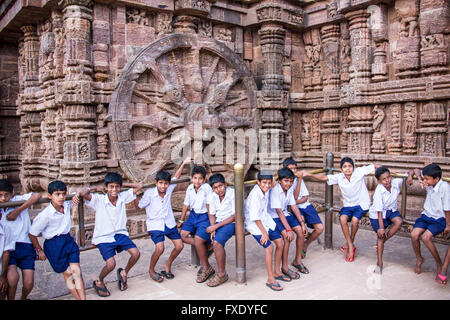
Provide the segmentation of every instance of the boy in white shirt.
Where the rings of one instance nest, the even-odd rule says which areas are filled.
[[[6,180],[0,180],[0,203],[4,203],[12,201],[26,201],[22,206],[0,209],[1,215],[0,224],[4,224],[5,228],[11,231],[11,238],[15,243],[14,249],[10,252],[9,265],[7,268],[8,290],[8,300],[15,300],[17,287],[20,277],[17,268],[20,268],[22,272],[22,290],[21,299],[25,300],[34,287],[34,276],[36,253],[28,235],[31,225],[31,221],[27,209],[37,202],[41,197],[39,193],[29,193],[22,195],[14,195],[13,186]]]
[[[289,168],[283,168],[277,171],[278,179],[278,183],[270,190],[269,199],[268,212],[272,217],[276,224],[276,228],[281,234],[284,241],[281,271],[284,274],[275,280],[289,281],[301,278],[300,274],[288,268],[288,254],[290,244],[296,234],[296,253],[292,265],[302,273],[307,274],[309,271],[302,262],[302,254],[304,241],[307,231],[304,219],[296,205],[293,193],[292,185],[295,177],[294,173]],[[288,210],[289,206],[293,213],[291,214]]]
[[[126,251],[131,255],[125,268],[126,269],[118,268],[117,272],[118,284],[119,290],[123,291],[127,289],[127,276],[132,267],[136,264],[140,256],[139,250],[130,238],[127,229],[126,204],[133,202],[136,198],[136,193],[142,189],[142,183],[123,183],[122,176],[116,173],[108,173],[104,179],[104,183],[105,187],[91,187],[78,192],[74,198],[76,203],[80,196],[86,200],[85,205],[92,207],[95,211],[95,222],[92,243],[97,246],[106,264],[99,274],[99,278],[93,282],[93,286],[99,296],[107,298],[110,294],[104,282],[105,277],[114,270],[116,263],[114,256],[122,251]],[[130,187],[129,190],[121,192],[122,187]],[[104,192],[106,187],[106,194],[92,193],[93,192]]]
[[[415,273],[419,274],[424,260],[421,255],[420,244],[420,238],[429,250],[435,260],[437,267],[437,271],[436,282],[443,284],[447,279],[441,275],[442,266],[442,262],[435,246],[432,241],[433,237],[449,229],[450,225],[450,188],[449,184],[441,179],[442,175],[442,170],[437,164],[433,163],[424,167],[421,172],[415,168],[415,173],[419,180],[423,188],[426,188],[427,193],[424,205],[424,210],[419,218],[415,222],[411,235],[412,244],[417,260],[415,268]]]
[[[203,166],[195,165],[192,171],[191,178],[191,183],[187,188],[181,216],[178,225],[181,226],[181,237],[184,243],[194,245],[201,264],[197,274],[196,282],[200,283],[204,282],[216,272],[208,262],[208,248],[211,243],[210,235],[206,230],[210,225],[207,206],[207,200],[212,192],[210,185],[205,182],[206,174],[206,170]],[[184,221],[188,208],[190,212],[188,219]],[[191,233],[194,237],[190,237]]]
[[[3,227],[0,223],[0,301],[5,299],[8,287],[7,278],[7,272],[9,260],[9,254],[11,250],[14,250],[15,243],[11,237],[10,238],[10,233],[5,232]]]
[[[151,238],[155,245],[155,249],[150,259],[149,272],[150,278],[157,282],[161,282],[165,279],[173,279],[174,275],[171,271],[171,266],[173,262],[182,250],[184,246],[176,224],[171,204],[171,196],[177,184],[169,184],[172,179],[170,172],[162,170],[157,173],[155,178],[156,186],[146,190],[138,204],[139,208],[145,208],[146,212],[146,220],[147,230]],[[159,273],[155,271],[155,267],[160,257],[164,251],[164,236],[168,237],[172,242],[174,247],[167,261],[164,265],[164,270],[160,271]],[[186,159],[180,166],[175,174],[174,178],[178,180],[187,161]]]
[[[330,185],[338,184],[343,198],[344,205],[341,209],[339,214],[341,227],[347,243],[340,248],[345,253],[347,262],[353,262],[356,254],[357,249],[354,245],[355,237],[359,227],[359,221],[368,211],[370,207],[370,197],[365,182],[364,177],[369,174],[374,172],[380,165],[371,165],[355,168],[353,160],[347,157],[343,157],[340,162],[341,173],[334,175],[327,175],[323,173],[319,174],[313,174],[303,171],[303,177],[311,177],[316,180],[326,182]],[[351,234],[347,224],[350,219],[351,223]]]
[[[373,203],[369,210],[369,217],[373,229],[377,234],[377,243],[376,247],[377,251],[377,266],[373,272],[380,274],[382,273],[383,263],[382,258],[384,247],[384,243],[394,235],[400,228],[403,221],[400,213],[398,210],[398,196],[401,192],[401,190],[403,179],[401,178],[392,179],[389,169],[384,166],[382,166],[376,169],[375,174],[378,184],[373,195]],[[411,186],[413,173],[412,169],[409,173],[406,183]],[[385,231],[392,223],[394,225],[387,231]]]
[[[265,261],[268,278],[266,284],[269,288],[275,291],[280,291],[283,289],[279,282],[274,278],[282,276],[280,267],[283,250],[283,240],[281,234],[277,231],[276,224],[268,212],[269,190],[272,187],[273,177],[270,172],[262,171],[258,173],[257,183],[249,194],[245,202],[244,207],[245,228],[265,250]],[[273,254],[274,250],[271,241],[275,243],[276,247],[275,252],[275,269],[273,266]]]
[[[218,268],[218,273],[207,282],[207,286],[215,287],[227,281],[229,277],[225,270],[226,260],[225,244],[235,233],[235,198],[234,189],[227,187],[224,176],[220,173],[216,173],[209,178],[209,183],[213,191],[208,200],[210,225],[206,230],[210,235],[212,241]]]
[[[298,170],[297,166],[297,162],[292,158],[286,158],[283,162],[283,166],[286,167],[292,171],[296,177],[294,180],[292,187],[294,194],[294,198],[299,209],[305,220],[307,227],[314,229],[314,231],[308,235],[305,242],[303,246],[302,257],[305,258],[306,256],[307,249],[311,243],[321,235],[324,231],[324,227],[317,211],[312,204],[308,201],[309,195],[308,189],[307,189],[303,179],[302,172]]]
[[[51,203],[35,217],[31,226],[29,234],[32,243],[38,254],[38,260],[48,260],[51,266],[56,273],[62,273],[67,287],[76,300],[85,300],[85,289],[80,266],[80,253],[78,245],[70,234],[71,224],[71,219],[70,210],[73,202],[66,201],[67,187],[62,181],[53,181],[48,186],[48,196],[51,201]],[[37,238],[40,234],[45,238],[43,251]]]

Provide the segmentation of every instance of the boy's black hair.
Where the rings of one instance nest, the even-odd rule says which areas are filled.
[[[206,176],[206,170],[203,166],[197,165],[195,165],[192,171],[191,177],[192,177],[196,174],[201,174],[205,180]]]
[[[442,170],[439,165],[435,164],[436,163],[431,163],[423,168],[422,171],[422,176],[426,175],[431,177],[435,179],[436,178],[437,178],[441,179],[442,175]]]
[[[291,179],[295,179],[295,176],[293,172],[289,169],[285,167],[283,168],[278,170],[277,175],[278,173],[278,181],[280,181],[285,178]]]
[[[162,180],[170,182],[172,177],[170,173],[164,170],[159,170],[156,175],[155,180],[156,181]]]
[[[264,171],[259,171],[257,176],[257,180],[259,181],[267,179],[272,180],[273,178],[273,176],[271,172],[270,171],[262,170]]]
[[[354,169],[355,165],[354,167],[354,163],[352,159],[348,157],[345,157],[341,159],[340,164],[340,168],[342,168],[344,164],[344,163],[348,162],[349,163],[353,166]]]
[[[286,158],[283,162],[283,167],[287,167],[289,165],[297,165],[297,162],[291,157]]]
[[[5,179],[1,179],[0,182],[0,191],[4,191],[8,192],[12,194],[13,192],[13,186],[10,182]]]
[[[378,181],[381,176],[381,175],[387,172],[391,173],[390,172],[390,171],[387,167],[383,166],[380,167],[375,170],[375,176]]]
[[[59,191],[66,191],[67,193],[67,187],[65,183],[61,181],[57,180],[56,180],[49,183],[48,188],[48,192],[51,196],[54,192]]]
[[[122,186],[123,180],[122,176],[120,174],[112,172],[108,173],[107,173],[104,179],[104,182],[105,186],[106,186],[111,183],[116,183]]]
[[[212,188],[215,183],[224,183],[225,185],[225,177],[220,173],[215,173],[217,174],[214,174],[210,177],[209,178],[208,182]]]

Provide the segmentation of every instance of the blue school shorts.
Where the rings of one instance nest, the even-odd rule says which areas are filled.
[[[297,219],[294,215],[285,216],[285,217],[290,227],[293,228],[300,225],[299,221]],[[273,219],[276,224],[276,230],[281,234],[285,229],[285,228],[282,223],[280,218],[273,218]]]
[[[211,242],[210,238],[210,234],[206,232],[206,228],[210,226],[210,222],[209,220],[208,213],[199,214],[195,213],[192,209],[188,218],[181,227],[181,231],[187,231],[201,238],[209,243]]]
[[[269,237],[269,240],[272,240],[281,239],[282,237],[279,231],[269,229],[268,233]],[[260,245],[265,248],[269,247],[271,245],[271,241],[267,241],[265,245],[262,245],[260,241],[262,236],[263,235],[253,235],[254,239],[255,238],[259,245]]]
[[[119,253],[125,250],[128,250],[132,248],[136,248],[136,246],[131,240],[129,237],[123,234],[115,234],[114,238],[115,240],[114,242],[106,243],[101,243],[97,244],[97,246],[104,260],[105,261],[112,257],[117,253]]]
[[[226,242],[235,234],[235,223],[233,222],[231,223],[223,226],[216,230],[216,235],[215,233],[214,241],[218,242],[219,243],[224,247]]]
[[[312,229],[314,228],[313,224],[322,224],[322,222],[317,211],[316,210],[313,205],[309,204],[306,208],[299,208],[300,212],[303,216],[305,220],[307,227],[311,228]]]
[[[155,245],[160,242],[164,242],[164,236],[166,236],[170,239],[172,240],[181,239],[180,233],[179,232],[176,226],[172,228],[168,228],[165,224],[165,227],[164,231],[157,230],[153,230],[149,231],[148,232],[151,238]]]
[[[392,219],[396,217],[400,217],[401,219],[401,214],[397,211],[387,210],[386,215],[386,217],[383,221],[384,228],[388,228],[387,227],[392,224]],[[374,219],[370,218],[370,220],[372,227],[375,232],[380,228],[379,224],[378,219]]]
[[[342,215],[346,215],[349,217],[349,221],[350,220],[354,217],[360,220],[369,210],[363,210],[358,204],[357,206],[349,207],[342,207],[339,214],[340,216]]]
[[[51,266],[56,273],[61,273],[67,270],[70,263],[80,263],[80,252],[78,246],[72,237],[68,232],[67,234],[56,236],[50,239],[46,239],[44,242],[44,252]]]
[[[35,262],[37,255],[36,251],[32,244],[26,243],[16,242],[15,246],[15,250],[10,252],[10,257],[8,265],[14,265],[18,267],[23,270],[35,270]]]
[[[422,214],[415,222],[413,228],[421,228],[427,230],[428,230],[435,236],[441,233],[445,230],[446,226],[446,220],[443,216],[443,218],[436,219],[426,216],[428,215]]]

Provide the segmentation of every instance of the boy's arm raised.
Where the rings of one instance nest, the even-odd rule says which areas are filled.
[[[302,170],[303,174],[303,177],[309,177],[313,179],[314,180],[324,182],[328,181],[328,176],[324,173],[312,174],[304,170]]]
[[[7,214],[6,219],[10,221],[17,219],[17,218],[21,212],[27,209],[37,202],[41,197],[42,196],[38,193],[33,193],[31,197],[27,200],[26,200],[24,204],[23,204],[17,208],[16,208]]]
[[[180,166],[176,172],[174,176],[175,179],[178,179],[180,177],[185,165],[191,162],[191,161],[190,157],[186,158],[180,165]]]

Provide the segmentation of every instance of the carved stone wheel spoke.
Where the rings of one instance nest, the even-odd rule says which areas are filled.
[[[232,164],[226,165],[225,145],[226,129],[239,129],[258,128],[260,123],[256,109],[255,85],[252,75],[240,57],[231,51],[228,47],[217,40],[184,34],[172,34],[155,41],[141,50],[133,60],[129,62],[123,70],[111,99],[109,111],[113,120],[110,133],[112,145],[119,159],[121,167],[128,178],[133,181],[152,181],[157,171],[166,167],[171,167],[174,156],[183,156],[177,152],[187,143],[185,135],[186,130],[194,137],[194,123],[202,123],[203,135],[206,129],[217,129],[223,136],[223,160],[211,166],[211,170],[223,172],[230,180]],[[246,171],[256,155],[248,153],[248,144],[246,144]],[[213,144],[213,140],[203,142],[203,148],[207,148],[209,142]],[[236,140],[234,149],[239,149]],[[215,155],[216,150],[208,154]]]

